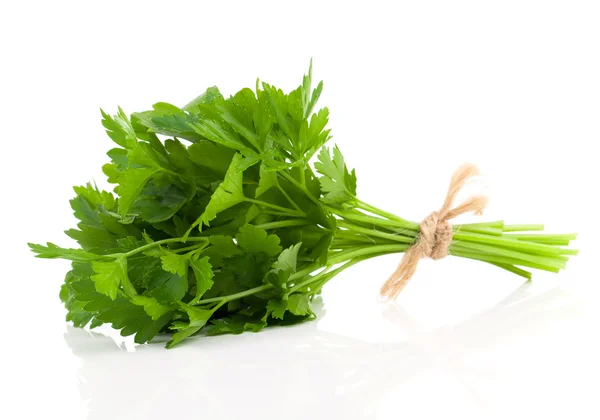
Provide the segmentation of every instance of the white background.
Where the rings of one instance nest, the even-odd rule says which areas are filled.
[[[0,113],[2,120],[1,276],[2,356],[0,417],[9,419],[60,418],[64,419],[243,418],[323,419],[336,418],[417,419],[451,415],[462,418],[598,418],[598,244],[598,143],[600,131],[600,12],[595,1],[551,1],[243,2],[58,1],[5,2],[0,8]],[[425,261],[395,305],[378,303],[377,290],[398,262],[396,255],[369,261],[342,274],[325,288],[320,320],[299,326],[237,336],[201,339],[167,352],[159,342],[127,352],[105,337],[67,327],[57,293],[69,263],[33,259],[25,243],[49,241],[72,245],[62,231],[76,224],[68,204],[73,187],[93,179],[107,186],[100,169],[112,144],[101,128],[99,107],[114,113],[118,104],[128,112],[146,110],[157,100],[182,105],[213,84],[229,95],[259,78],[288,90],[298,86],[312,56],[315,77],[326,82],[320,104],[329,106],[334,137],[350,165],[357,168],[360,198],[404,217],[418,221],[441,204],[451,171],[465,161],[477,163],[485,174],[483,188],[491,197],[485,220],[505,219],[507,223],[544,223],[550,232],[579,232],[575,246],[582,251],[560,275],[536,273],[531,283],[481,263],[451,258],[437,262]]]

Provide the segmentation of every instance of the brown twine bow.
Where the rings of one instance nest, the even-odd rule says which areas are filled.
[[[415,273],[419,260],[424,257],[429,257],[436,260],[446,257],[448,253],[448,249],[452,240],[453,230],[449,220],[466,213],[472,212],[477,215],[481,215],[487,203],[487,198],[483,196],[475,196],[468,199],[458,206],[451,208],[455,197],[469,179],[480,174],[476,166],[470,164],[466,164],[459,167],[454,173],[443,205],[439,211],[434,211],[420,223],[420,233],[414,245],[408,249],[394,273],[388,279],[381,289],[381,295],[388,299],[395,299]]]

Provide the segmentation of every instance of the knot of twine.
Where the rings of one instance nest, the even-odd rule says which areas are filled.
[[[462,214],[471,212],[477,215],[481,215],[487,203],[487,196],[475,196],[468,199],[458,206],[451,208],[456,196],[470,178],[479,175],[479,170],[473,164],[466,164],[459,167],[453,174],[445,200],[440,210],[433,212],[420,223],[420,232],[414,245],[407,250],[397,268],[382,287],[381,294],[384,298],[395,299],[415,273],[420,258],[427,257],[436,260],[446,257],[453,237],[453,229],[450,220]]]

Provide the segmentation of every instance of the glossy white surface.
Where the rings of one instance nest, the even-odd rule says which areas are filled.
[[[548,285],[522,283],[502,274],[472,281],[454,281],[463,291],[446,298],[451,292],[450,279],[431,280],[421,279],[404,297],[408,304],[383,304],[375,300],[376,286],[364,283],[379,261],[373,261],[343,275],[325,289],[319,320],[291,327],[269,329],[257,334],[247,333],[239,336],[199,337],[169,352],[163,348],[164,339],[149,345],[137,346],[106,329],[107,336],[67,327],[61,336],[57,327],[48,343],[34,333],[23,349],[29,356],[20,355],[21,365],[13,367],[25,384],[17,395],[21,412],[32,418],[48,411],[73,419],[156,419],[201,415],[213,418],[359,419],[434,418],[452,412],[461,413],[461,418],[518,418],[561,415],[567,418],[593,418],[597,410],[594,386],[589,382],[599,374],[597,363],[598,347],[589,313],[579,295],[550,280]],[[420,293],[430,295],[431,299],[418,299]],[[38,396],[34,405],[29,399],[31,394]],[[47,322],[57,326],[57,318]]]
[[[423,418],[458,409],[467,417],[476,417],[499,409],[505,413],[520,414],[523,407],[517,403],[525,399],[532,414],[550,413],[585,414],[584,410],[574,408],[571,404],[585,402],[594,395],[578,395],[580,391],[572,383],[584,379],[583,373],[555,367],[554,358],[561,358],[560,353],[582,343],[565,344],[543,331],[554,324],[577,316],[577,308],[563,291],[555,288],[532,297],[530,287],[522,287],[494,306],[454,325],[442,325],[436,328],[424,329],[398,305],[365,308],[364,312],[372,311],[372,322],[365,324],[351,316],[332,315],[319,322],[236,337],[201,338],[168,354],[157,345],[137,347],[134,355],[118,349],[110,339],[69,329],[65,335],[66,342],[80,362],[81,392],[92,419],[118,418],[129,419],[157,418],[176,414],[184,416],[190,411],[190,404],[206,415],[228,418],[362,418],[373,416],[384,419],[393,419],[403,414]],[[378,331],[348,335],[336,332],[335,321]],[[548,383],[540,390],[537,375],[547,375]],[[534,403],[544,403],[544,408],[533,410]],[[554,326],[554,332],[565,329],[565,325]],[[543,347],[557,347],[548,352]],[[538,343],[531,347],[532,337]]]
[[[0,9],[0,113],[2,117],[0,314],[3,325],[0,364],[0,419],[122,420],[198,419],[488,419],[600,419],[598,403],[600,252],[598,140],[600,136],[600,7],[597,1],[376,1],[363,2],[317,1],[188,2],[118,1],[89,2],[59,0],[5,2]],[[195,339],[167,352],[161,342],[135,347],[108,330],[109,336],[69,328],[57,293],[69,264],[34,259],[24,243],[51,241],[64,246],[74,245],[62,232],[75,224],[69,204],[73,186],[94,180],[107,189],[101,169],[111,144],[100,124],[99,106],[112,113],[119,104],[128,112],[145,109],[158,100],[182,105],[209,86],[218,84],[226,95],[255,83],[256,77],[289,90],[296,87],[312,56],[315,78],[326,81],[321,103],[330,107],[332,132],[349,165],[357,169],[360,199],[412,220],[419,220],[441,204],[450,173],[465,160],[478,164],[485,175],[485,189],[492,198],[483,220],[505,219],[509,223],[545,223],[549,231],[581,234],[574,245],[582,251],[560,275],[535,273],[532,284],[481,263],[450,258],[437,262],[425,261],[396,304],[377,302],[378,289],[398,262],[397,255],[355,265],[325,287],[318,321],[259,333]]]

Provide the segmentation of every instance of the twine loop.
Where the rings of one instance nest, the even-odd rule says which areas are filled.
[[[434,211],[420,223],[420,237],[419,242],[423,255],[432,259],[435,260],[441,259],[448,255],[448,249],[452,239],[452,225],[446,220],[440,219],[439,213]]]
[[[466,164],[459,167],[453,174],[445,200],[440,210],[433,212],[420,223],[420,232],[414,245],[407,250],[397,268],[383,286],[380,293],[386,299],[395,299],[415,273],[419,260],[424,257],[428,257],[434,260],[438,260],[447,256],[453,235],[453,229],[450,220],[462,214],[471,212],[477,215],[481,215],[487,203],[487,197],[481,195],[472,197],[466,200],[461,204],[452,208],[455,197],[469,179],[480,174],[476,166],[470,164]]]

